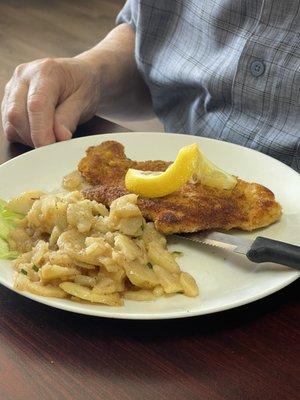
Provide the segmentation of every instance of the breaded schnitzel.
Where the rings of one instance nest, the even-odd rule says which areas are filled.
[[[233,228],[238,228],[249,231],[269,225],[279,219],[281,215],[281,207],[275,200],[274,195],[270,190],[259,184],[246,182],[238,178],[238,182],[234,189],[230,190],[219,189],[202,185],[201,183],[187,183],[177,191],[166,196],[158,198],[147,198],[139,197],[138,205],[145,218],[154,222],[156,228],[166,234],[185,232],[192,232],[210,229],[220,229],[229,230]],[[97,201],[109,206],[113,200],[127,193],[124,180],[127,169],[132,168],[148,171],[164,171],[171,163],[163,161],[149,161],[139,162],[128,159],[125,154],[123,145],[115,141],[105,141],[101,145],[90,147],[87,151],[87,155],[79,163],[78,168],[80,172],[93,187],[85,190],[84,194],[86,198]]]

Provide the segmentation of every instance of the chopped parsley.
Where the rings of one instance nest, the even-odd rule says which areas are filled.
[[[40,271],[39,270],[39,268],[34,264],[32,267],[32,269],[36,272]]]
[[[21,273],[25,275],[27,275],[28,274],[26,270],[22,268],[20,271],[20,273]]]

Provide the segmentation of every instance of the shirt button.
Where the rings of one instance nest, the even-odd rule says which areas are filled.
[[[262,75],[265,71],[265,65],[262,61],[258,60],[256,60],[251,63],[250,68],[251,73],[254,77],[258,77]]]

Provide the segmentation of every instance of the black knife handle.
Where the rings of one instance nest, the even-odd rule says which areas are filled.
[[[258,263],[267,262],[271,262],[284,265],[300,270],[300,246],[298,246],[278,241],[263,237],[258,236],[253,243],[250,249],[246,255],[252,261]]]

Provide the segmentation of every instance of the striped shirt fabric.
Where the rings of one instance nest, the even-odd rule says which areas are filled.
[[[128,0],[117,18],[117,23],[129,23],[136,32],[136,59],[138,67],[151,92],[155,112],[164,124],[166,131],[193,134],[235,143],[263,152],[289,165],[300,172],[300,0]]]

